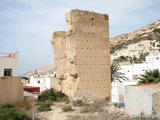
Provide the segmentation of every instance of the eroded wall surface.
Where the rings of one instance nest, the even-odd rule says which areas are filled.
[[[0,103],[7,103],[5,102],[12,103],[17,103],[21,102],[20,103],[24,101],[24,94],[23,87],[21,82],[21,78],[13,77],[0,77]]]
[[[59,84],[53,87],[61,90],[72,98],[78,97],[95,98],[101,98],[110,97],[111,90],[110,69],[110,49],[109,32],[109,28],[108,15],[102,14],[87,11],[77,10],[78,9],[70,11],[66,14],[67,28],[67,32],[57,32],[53,33],[52,43],[54,50],[55,61],[56,67],[56,78],[55,82]]]

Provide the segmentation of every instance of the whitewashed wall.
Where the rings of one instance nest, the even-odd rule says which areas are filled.
[[[0,77],[3,77],[4,75],[4,69],[7,68],[5,69],[9,68],[7,69],[12,69],[12,75],[13,77],[17,77],[18,75],[18,56],[15,58],[8,58],[0,57]]]
[[[26,85],[29,86],[40,87],[40,92],[42,92],[43,91],[51,88],[51,78],[47,76],[43,76],[39,77],[30,76],[30,83]]]

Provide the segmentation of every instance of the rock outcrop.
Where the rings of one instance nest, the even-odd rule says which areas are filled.
[[[128,33],[119,35],[112,38],[111,39],[111,49],[112,59],[114,59],[120,56],[128,56],[132,57],[134,56],[138,57],[141,55],[139,54],[150,53],[147,55],[155,55],[159,54],[160,48],[160,20],[157,21],[142,28],[133,32]]]
[[[72,99],[81,97],[90,98],[101,98],[110,97],[111,88],[110,69],[110,51],[109,30],[108,15],[74,9],[66,14],[67,28],[67,32],[61,31],[53,33],[53,36],[51,41],[53,46],[55,59],[56,75],[56,79],[53,80],[54,83],[53,86],[55,89],[60,90],[66,94]]]

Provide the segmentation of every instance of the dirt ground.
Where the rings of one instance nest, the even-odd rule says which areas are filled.
[[[68,104],[62,103],[57,103],[53,106],[51,111],[41,112],[38,114],[40,115],[42,120],[114,120],[114,118],[118,118],[123,115],[124,111],[122,108],[118,108],[113,105],[109,104],[111,105],[95,104],[86,106],[76,107],[72,107],[73,109],[73,111],[64,112],[62,109],[63,107],[67,105]],[[111,114],[113,113],[113,110],[115,114]],[[105,119],[106,117],[107,114],[107,119]]]
[[[42,118],[42,120],[69,120],[71,118],[72,120],[72,118],[80,116],[83,117],[87,116],[87,114],[85,113],[80,113],[80,107],[73,107],[73,111],[63,112],[62,107],[63,109],[64,103],[60,104],[62,103],[57,103],[56,105],[52,106],[52,110],[51,111],[47,111],[39,113]]]

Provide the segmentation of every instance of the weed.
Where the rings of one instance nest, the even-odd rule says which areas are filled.
[[[108,102],[110,101],[110,97],[106,97],[105,99],[107,103]]]
[[[50,111],[51,109],[51,102],[40,102],[38,105],[37,109],[40,111]]]
[[[0,107],[0,120],[25,120],[23,119],[27,120],[30,120],[30,118],[28,114],[22,109],[17,109],[16,106],[8,103],[4,103],[6,104],[1,104]]]
[[[65,106],[62,108],[63,112],[73,111],[72,106],[70,104],[69,106]]]

